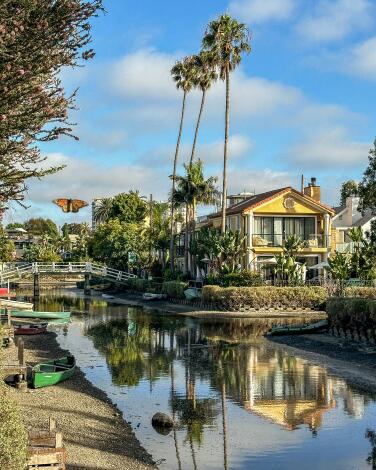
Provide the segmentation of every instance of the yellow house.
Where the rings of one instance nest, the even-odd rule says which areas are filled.
[[[282,252],[282,246],[286,237],[290,235],[296,235],[302,239],[304,244],[297,260],[306,263],[307,268],[327,260],[330,250],[331,219],[334,214],[333,209],[320,202],[320,187],[316,185],[316,179],[312,178],[310,184],[300,192],[290,187],[286,187],[255,195],[242,195],[230,196],[226,216],[227,227],[232,230],[237,230],[246,237],[247,249],[247,256],[243,263],[244,268],[257,269],[261,266],[273,262],[274,256]],[[221,228],[221,212],[207,216],[210,226]]]

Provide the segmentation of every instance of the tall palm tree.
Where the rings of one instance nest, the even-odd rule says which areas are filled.
[[[172,196],[172,206],[185,206],[186,211],[185,234],[184,240],[185,262],[185,272],[188,273],[188,257],[189,235],[189,230],[195,228],[190,226],[188,216],[189,213],[193,214],[193,222],[195,217],[196,208],[198,204],[214,204],[218,198],[218,191],[215,185],[217,178],[215,177],[210,177],[206,180],[203,173],[203,163],[200,159],[189,165],[184,165],[185,171],[185,176],[176,176],[177,187]]]
[[[94,212],[94,218],[95,222],[97,225],[101,224],[105,222],[109,219],[109,215],[112,209],[113,203],[113,198],[111,197],[106,197],[108,198],[103,198],[98,201],[95,207]]]
[[[245,24],[241,23],[234,19],[229,14],[225,14],[220,16],[217,20],[210,22],[207,29],[202,42],[202,49],[211,55],[218,67],[220,78],[226,82],[226,99],[225,122],[224,156],[223,167],[222,215],[222,225],[221,227],[223,234],[226,229],[226,213],[227,191],[227,167],[228,149],[230,106],[230,73],[240,64],[242,57],[242,53],[249,53],[251,49],[249,42],[249,32]]]
[[[173,165],[172,184],[172,194],[174,194],[175,190],[176,171],[183,125],[185,112],[186,96],[191,90],[194,84],[193,77],[194,79],[194,60],[193,56],[189,56],[180,61],[176,62],[171,70],[171,74],[178,90],[180,88],[183,92],[183,96],[180,121],[178,136],[176,145]],[[174,205],[171,203],[171,228],[170,251],[170,266],[172,273],[174,270]]]
[[[206,93],[214,82],[216,81],[218,77],[212,55],[205,52],[201,52],[200,54],[195,57],[194,74],[195,72],[194,83],[195,87],[201,90],[202,94],[200,107],[196,125],[193,143],[191,152],[190,161],[191,166],[194,158],[198,134],[205,102]]]

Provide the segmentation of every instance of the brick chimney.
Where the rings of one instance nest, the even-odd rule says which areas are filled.
[[[312,177],[310,183],[304,189],[304,194],[310,197],[318,202],[320,202],[321,196],[321,190],[320,186],[317,186],[317,181],[315,177]]]

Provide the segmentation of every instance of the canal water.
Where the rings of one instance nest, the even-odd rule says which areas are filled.
[[[233,319],[225,321],[168,316],[119,305],[109,305],[99,298],[88,301],[72,296],[50,296],[42,299],[43,307],[59,310],[63,307],[74,311],[71,324],[54,327],[61,347],[69,349],[90,381],[105,392],[119,408],[142,444],[164,470],[183,470],[314,469],[376,469],[376,411],[375,397],[354,389],[346,381],[268,341],[261,335],[270,328],[270,321]],[[155,412],[166,412],[175,420],[176,426],[169,434],[152,428],[151,418]],[[375,455],[374,467],[372,463],[372,451]]]

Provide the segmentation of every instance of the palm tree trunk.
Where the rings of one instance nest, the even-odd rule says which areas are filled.
[[[196,207],[197,205],[195,197],[193,200],[192,209],[192,223],[191,228],[192,238],[193,240],[195,236],[196,220],[195,222],[196,211]],[[191,259],[191,270],[193,274],[194,279],[196,279],[197,274],[196,259],[192,254]]]
[[[202,96],[200,108],[196,126],[194,138],[190,159],[190,166],[192,165],[194,158],[197,140],[199,128],[203,111],[204,107],[206,94],[206,90],[202,90]]]
[[[189,212],[190,208],[188,204],[186,204],[185,223],[184,244],[184,266],[185,274],[188,274],[189,268],[188,262],[189,250],[188,252],[189,246]]]
[[[224,462],[224,470],[228,470],[227,448],[227,422],[226,401],[226,387],[224,382],[223,380],[221,392],[222,411],[222,415],[223,437],[223,442]]]
[[[226,75],[226,98],[225,121],[225,131],[224,150],[223,173],[223,179],[222,202],[222,219],[221,230],[224,234],[226,230],[226,214],[227,192],[227,162],[228,144],[230,117],[230,72],[227,66]]]
[[[175,184],[177,164],[183,125],[185,110],[185,105],[187,92],[184,90],[183,97],[181,114],[180,123],[178,137],[176,147],[174,159],[172,181],[172,197],[175,192]],[[170,266],[171,272],[174,272],[174,208],[172,203],[171,205],[171,228],[170,251]]]

